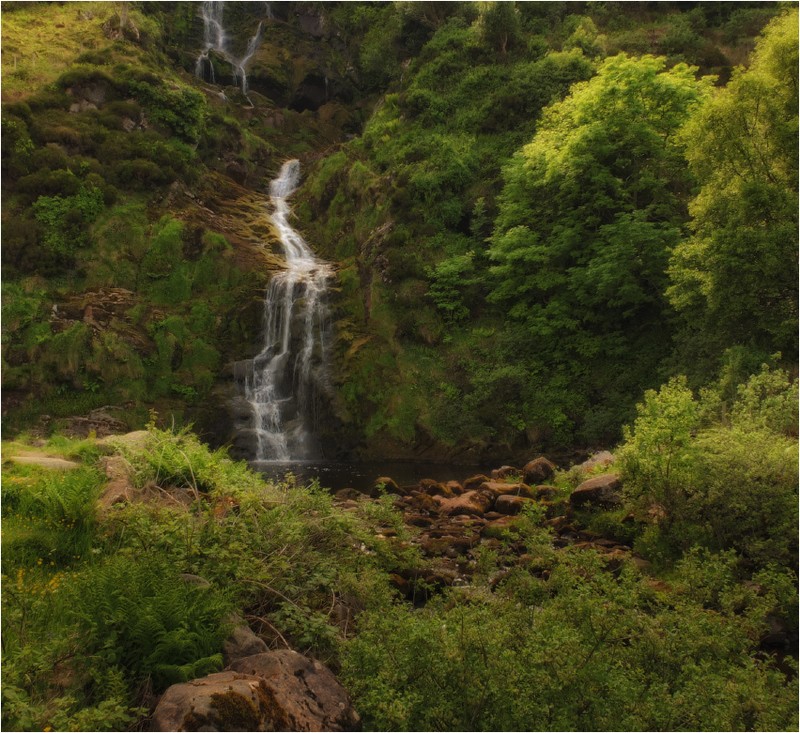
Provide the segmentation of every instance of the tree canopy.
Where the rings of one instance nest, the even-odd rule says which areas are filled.
[[[688,121],[682,134],[690,167],[701,186],[690,206],[692,234],[675,249],[670,266],[671,285],[668,291],[671,302],[685,314],[688,323],[702,324],[702,340],[709,339],[717,350],[738,344],[759,350],[781,350],[789,359],[796,355],[798,252],[798,76],[797,11],[792,11],[771,22],[757,46],[750,69],[739,69],[727,87],[719,91],[713,100]]]
[[[691,182],[683,157],[683,141],[677,134],[694,110],[710,96],[711,78],[696,79],[696,69],[680,63],[667,70],[664,58],[649,56],[634,58],[621,54],[604,61],[594,79],[573,85],[570,96],[546,109],[533,140],[515,155],[508,166],[490,247],[493,283],[490,299],[506,307],[512,319],[523,325],[539,357],[547,364],[573,365],[571,387],[579,392],[616,393],[641,389],[641,374],[631,361],[646,365],[651,376],[667,345],[662,333],[667,321],[664,291],[667,284],[666,267],[671,249],[678,243],[686,216],[686,201]],[[587,374],[585,366],[600,360],[601,366]]]

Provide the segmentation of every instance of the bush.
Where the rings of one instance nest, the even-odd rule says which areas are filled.
[[[43,245],[52,253],[63,256],[75,255],[76,250],[88,244],[88,227],[97,217],[104,208],[104,199],[101,191],[93,187],[81,186],[73,196],[40,196],[34,204],[33,209],[36,220],[43,228]]]
[[[667,545],[678,551],[698,543],[717,551],[734,549],[752,566],[763,567],[770,561],[793,567],[797,561],[797,534],[796,517],[798,474],[797,440],[789,435],[797,429],[797,383],[784,372],[766,367],[739,388],[733,404],[722,410],[718,391],[708,390],[702,401],[695,398],[682,378],[672,380],[658,392],[648,391],[632,430],[625,429],[626,442],[619,454],[626,495],[643,510],[655,502],[664,516],[659,530],[650,531],[648,542],[659,544],[653,533],[662,532]],[[702,424],[703,416],[714,416],[711,423]]]
[[[750,658],[749,649],[763,627],[750,621],[766,608],[751,593],[752,614],[743,618],[728,608],[707,609],[694,597],[659,599],[641,579],[626,571],[617,579],[600,569],[600,561],[592,552],[561,553],[548,561],[548,580],[519,569],[493,595],[479,588],[455,590],[417,610],[403,604],[361,615],[357,637],[346,646],[343,675],[368,728],[378,730],[684,730],[731,729],[792,725],[795,693],[787,694],[782,674]]]

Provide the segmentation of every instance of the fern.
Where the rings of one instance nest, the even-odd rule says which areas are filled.
[[[198,670],[220,669],[221,665],[220,647],[228,630],[223,620],[230,609],[227,601],[211,589],[186,584],[179,579],[174,568],[162,560],[133,563],[129,558],[117,556],[87,573],[76,593],[74,615],[86,633],[87,643],[93,646],[92,653],[102,655],[108,662],[123,666],[131,684],[138,685],[150,678],[157,691],[176,681],[191,679]]]

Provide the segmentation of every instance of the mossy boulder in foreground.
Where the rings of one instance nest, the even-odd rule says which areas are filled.
[[[224,672],[214,674],[183,684],[174,685],[167,690],[155,711],[153,719],[154,729],[164,731],[219,730],[291,730],[300,731],[323,730],[335,731],[356,730],[360,727],[360,720],[346,692],[329,670],[320,663],[291,650],[280,650],[253,655],[237,660]]]

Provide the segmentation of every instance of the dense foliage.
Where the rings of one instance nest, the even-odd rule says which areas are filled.
[[[622,730],[790,729],[796,722],[796,687],[785,675],[796,668],[788,658],[778,670],[773,655],[753,652],[776,618],[797,631],[796,557],[797,441],[786,433],[796,427],[797,385],[780,372],[764,368],[726,407],[718,392],[696,401],[680,380],[648,395],[621,451],[627,503],[621,510],[584,512],[573,517],[613,536],[615,517],[631,512],[639,518],[626,530],[639,553],[659,574],[628,559],[615,562],[584,548],[556,549],[544,506],[534,505],[477,552],[470,585],[445,589],[429,586],[413,603],[393,589],[397,571],[423,577],[435,567],[408,541],[414,536],[387,496],[340,509],[319,487],[265,483],[245,467],[205,448],[191,434],[155,430],[109,441],[51,439],[45,450],[81,461],[83,466],[63,471],[8,462],[3,467],[3,726],[71,730],[120,729],[142,719],[165,687],[221,668],[223,643],[238,613],[276,647],[290,646],[318,657],[340,672],[369,730],[575,730],[596,728]],[[127,502],[103,493],[100,465],[127,476]],[[555,487],[574,486],[575,470],[556,476]],[[3,445],[6,457],[31,447],[18,443]]]
[[[111,507],[96,503],[103,483],[95,466],[100,454],[93,441],[78,443],[55,438],[47,448],[85,459],[87,466],[61,474],[37,467],[3,468],[3,726],[12,729],[104,730],[124,728],[144,712],[138,707],[170,685],[222,669],[222,641],[232,629],[230,611],[237,610],[255,624],[259,619],[280,638],[327,661],[336,660],[338,631],[331,597],[344,599],[354,610],[385,602],[390,595],[386,569],[417,560],[388,548],[371,527],[381,518],[380,510],[348,516],[332,507],[330,495],[314,487],[268,486],[245,467],[205,448],[193,435],[162,432],[152,427],[143,442],[117,444],[114,458],[127,468],[141,500]],[[5,445],[6,456],[21,447]]]
[[[790,361],[797,359],[797,296],[798,158],[797,154],[798,106],[797,63],[798,53],[796,16],[789,13],[771,25],[757,46],[749,69],[737,71],[729,84],[682,131],[687,144],[687,158],[701,188],[691,204],[691,236],[682,240],[674,252],[670,268],[672,284],[667,294],[686,318],[684,337],[695,358],[707,358],[725,348],[740,345],[761,353],[780,351]]]
[[[749,68],[736,70],[728,87],[713,89],[710,71],[729,76],[700,33],[719,23],[731,39],[768,18],[752,8],[723,8],[717,17],[706,7],[661,18],[670,30],[649,46],[634,29],[598,8],[590,15],[565,17],[557,7],[482,4],[456,8],[429,23],[433,34],[383,99],[360,137],[321,160],[309,180],[305,225],[326,254],[340,262],[340,409],[382,450],[397,442],[518,453],[526,448],[608,444],[617,439],[641,392],[679,371],[690,374],[694,386],[713,379],[722,364],[737,358],[745,378],[770,353],[780,350],[788,364],[796,352],[796,136],[796,15],[787,13],[767,27]]]
[[[230,3],[225,15],[231,43],[242,50],[257,27],[263,30],[244,94],[222,54],[207,52],[204,79],[193,75],[204,32],[196,3],[10,3],[3,7],[2,209],[2,360],[5,434],[2,491],[2,716],[5,729],[83,730],[141,729],[164,688],[223,668],[223,642],[242,619],[274,648],[293,648],[326,662],[345,683],[368,730],[785,730],[797,728],[797,493],[798,13],[782,3],[538,3],[532,2]],[[614,446],[621,487],[609,505],[571,502],[573,489],[608,466],[560,470],[514,518],[479,517],[480,533],[436,556],[422,547],[420,526],[438,520],[432,495],[414,524],[391,493],[334,499],[324,487],[266,481],[179,426],[196,418],[224,444],[233,385],[231,363],[259,349],[264,283],[280,263],[268,209],[267,181],[288,157],[301,157],[305,179],[292,200],[298,228],[335,270],[334,397],[321,441],[349,457],[457,457],[493,464]],[[84,424],[100,405],[141,433],[99,442]],[[56,469],[24,462],[36,451],[77,461]],[[87,440],[61,437],[80,423]],[[156,428],[152,405],[174,429]]]

